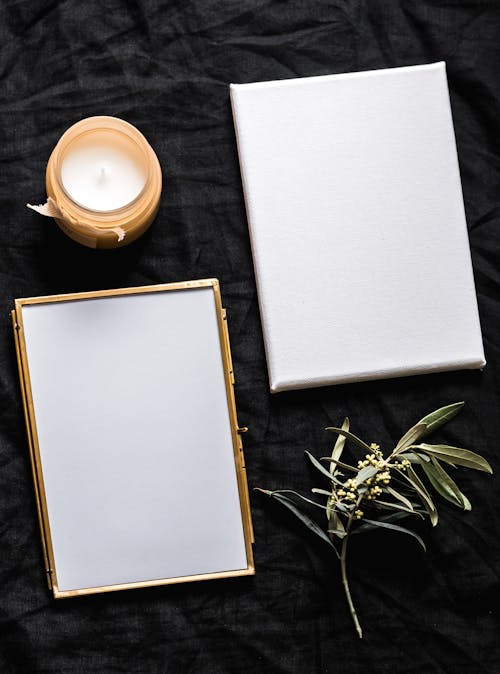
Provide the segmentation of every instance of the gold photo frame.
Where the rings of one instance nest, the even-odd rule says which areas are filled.
[[[246,430],[238,425],[234,392],[234,377],[226,315],[217,278],[167,284],[17,299],[12,316],[24,411],[47,580],[54,597],[59,598],[185,582],[254,575],[253,530],[241,435]],[[176,432],[182,450],[154,451],[144,459],[165,413],[167,431],[181,417],[191,420],[191,394],[198,414],[206,414],[206,424],[213,429],[213,455],[198,446],[202,431],[192,430],[191,422]],[[193,478],[193,462],[212,477],[214,506],[209,488],[200,498],[206,505],[189,506],[185,521],[178,522],[180,510],[162,505],[172,492],[198,479],[198,492],[206,487],[207,477]],[[97,416],[96,429],[108,434],[118,459],[133,467],[120,482],[112,461],[102,469],[101,461],[108,461],[106,453],[93,447],[101,441],[89,442],[88,417]],[[148,422],[125,407],[134,403],[121,401],[122,392],[147,398],[155,385],[160,392],[143,405]],[[144,334],[144,345],[139,366],[134,355],[130,362],[138,386],[123,386],[127,348],[135,355]],[[108,409],[101,413],[102,406],[117,398],[117,420],[107,429]],[[122,488],[137,475],[137,485],[132,485],[136,500],[130,507]],[[111,355],[102,356],[98,341],[107,337],[114,343]],[[170,547],[162,535],[164,521],[177,542]],[[186,526],[201,536],[198,550],[186,532]],[[143,546],[144,554],[127,537],[127,525]],[[98,395],[107,396],[101,402],[88,395],[89,380]],[[193,375],[193,386],[182,380],[183,367]],[[156,505],[151,512],[140,501],[139,493]],[[212,518],[197,528],[197,518],[207,511]],[[90,411],[77,433],[74,429],[88,405]],[[133,339],[118,333],[117,324],[133,333]],[[175,573],[157,577],[162,564]],[[107,364],[112,357],[117,390]],[[145,431],[148,441],[128,440]],[[109,483],[118,490],[114,500],[107,491]],[[157,328],[134,327],[137,319]],[[151,501],[148,479],[158,491]],[[104,381],[99,381],[99,363],[104,363]],[[86,559],[87,547],[74,551],[70,545],[92,547]],[[95,585],[77,580],[97,577]],[[121,569],[113,576],[113,558]],[[131,561],[123,559],[123,550],[130,551]],[[106,466],[114,478],[106,483]],[[177,385],[182,388],[184,398],[177,398]],[[123,353],[114,354],[117,340]],[[133,447],[124,459],[123,447]],[[162,523],[158,532],[150,520]],[[138,457],[133,457],[134,446],[140,447]],[[190,312],[198,316],[190,326]],[[78,373],[72,381],[71,366]],[[143,530],[152,531],[150,541]],[[147,371],[147,382],[139,379]],[[174,563],[169,556],[178,555]]]

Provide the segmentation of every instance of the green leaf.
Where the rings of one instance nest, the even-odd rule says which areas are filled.
[[[398,453],[402,451],[411,445],[417,440],[425,434],[427,430],[427,425],[422,423],[418,423],[407,431],[398,442],[395,448],[394,453]]]
[[[472,506],[470,501],[467,497],[463,492],[461,492],[461,496],[463,501],[464,501],[464,510],[466,511],[470,511],[472,510]]]
[[[342,435],[339,435],[336,441],[331,455],[332,461],[330,465],[330,473],[335,474],[335,463],[332,462],[340,460],[344,448],[346,437]],[[342,426],[342,430],[349,431],[350,422],[348,417],[345,417]]]
[[[462,409],[465,403],[462,401],[438,409],[422,418],[417,424],[424,424],[428,427],[423,435],[427,435],[433,432],[456,416]]]
[[[461,448],[445,445],[433,445],[423,444],[413,446],[412,449],[419,450],[434,456],[440,460],[453,465],[459,465],[492,474],[492,469],[489,463],[481,456],[469,450]]]
[[[332,427],[328,427],[324,430],[335,432],[344,437],[350,440],[362,448],[366,451],[371,453],[374,451],[368,445],[355,435],[346,430],[342,428]]]
[[[377,520],[363,519],[366,524],[370,524],[374,527],[380,527],[406,534],[411,536],[416,539],[426,552],[426,547],[424,542],[418,534],[411,530],[401,526],[390,523],[391,522]],[[355,530],[360,533],[367,530],[364,528],[364,524],[363,524]]]
[[[438,517],[437,510],[427,489],[413,469],[412,470],[411,466],[406,469],[406,473],[398,470],[399,475],[408,481],[419,496],[430,518],[432,526],[436,526],[438,522]]]
[[[386,489],[388,493],[398,500],[404,504],[412,511],[413,511],[413,505],[409,499],[408,499],[403,495],[391,487],[388,486],[384,489]]]
[[[350,465],[334,459],[331,457],[320,457],[321,462],[322,461],[329,462],[341,467],[352,472],[358,472],[358,469]],[[337,482],[338,484],[338,479]]]
[[[460,501],[459,506],[466,511],[470,511],[472,508],[470,501],[463,493],[454,481],[444,469],[437,459],[431,456],[432,463],[439,476],[442,485],[452,490]]]
[[[331,481],[334,482],[339,483],[336,477],[327,470],[311,453],[306,450],[305,454],[315,468]]]
[[[329,498],[332,494],[332,492],[324,489],[318,488],[313,488],[311,489],[312,493],[315,493],[328,496]]]
[[[343,523],[340,517],[336,511],[332,508],[327,507],[327,511],[328,525],[330,527],[329,531],[333,530],[336,531],[345,532],[345,528]]]
[[[372,477],[377,473],[379,469],[374,466],[366,466],[359,471],[354,479],[358,485],[363,483]]]
[[[381,515],[378,520],[378,522],[390,522],[397,521],[409,517],[409,513],[398,511],[400,512],[395,512],[385,515]],[[366,520],[362,519],[363,524],[361,524],[356,528],[351,531],[350,535],[354,535],[361,530],[361,534],[377,528],[374,524],[365,524]]]
[[[267,490],[259,489],[257,487],[257,490],[276,500],[294,514],[296,518],[300,520],[308,529],[322,540],[328,544],[330,548],[334,550],[337,556],[339,556],[338,552],[329,537],[321,527],[305,513],[297,507],[297,505],[290,499],[282,494]]]
[[[271,494],[292,494],[303,501],[316,506],[326,511],[326,506],[325,506],[314,501],[293,490],[283,489],[285,490],[274,490]]]
[[[402,459],[406,459],[412,463],[416,464],[420,464],[422,458],[425,460],[430,461],[430,457],[426,455],[417,454],[413,452],[406,452],[401,454],[400,454],[398,458]]]
[[[453,504],[465,510],[470,508],[465,507],[471,503],[466,503],[458,486],[446,472],[435,458],[431,456],[431,463],[423,462],[422,467],[433,487],[441,496]]]
[[[328,533],[335,535],[341,539],[345,537],[347,535],[345,531],[346,530],[336,529],[328,529]]]
[[[389,502],[380,500],[376,499],[371,501],[371,505],[387,509],[394,510],[403,511],[409,514],[413,514],[417,515],[421,517],[421,514],[413,509],[414,508],[410,509],[400,503]]]

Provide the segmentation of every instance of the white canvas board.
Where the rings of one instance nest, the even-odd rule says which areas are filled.
[[[257,284],[271,390],[275,391],[460,368],[481,368],[485,364],[445,68],[444,62],[429,65],[231,86],[231,97]]]
[[[244,569],[248,568],[213,287],[204,287],[21,306],[37,432],[59,591]]]

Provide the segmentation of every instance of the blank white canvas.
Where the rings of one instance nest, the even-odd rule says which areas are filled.
[[[213,288],[158,292],[23,306],[22,312],[34,407],[59,591],[243,569],[248,567],[246,553]]]
[[[231,86],[231,97],[254,261],[271,391],[461,368],[480,368],[485,364],[444,62],[429,65]]]

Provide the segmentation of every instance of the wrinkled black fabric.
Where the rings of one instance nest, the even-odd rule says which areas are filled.
[[[335,560],[283,512],[252,491],[256,577],[124,592],[55,602],[46,589],[9,314],[15,297],[148,284],[214,276],[220,279],[231,332],[239,423],[250,426],[245,442],[249,486],[309,488],[315,484],[302,455],[306,448],[321,457],[332,439],[321,429],[349,415],[358,434],[370,440],[393,441],[424,413],[449,402],[466,399],[466,410],[441,434],[449,443],[475,448],[490,460],[498,476],[500,369],[500,4],[494,1],[293,0],[106,1],[16,1],[2,3],[0,14],[0,260],[2,316],[0,323],[0,672],[137,673],[329,672],[482,673],[500,671],[499,630],[499,501],[498,478],[463,470],[457,479],[474,504],[466,515],[442,503],[440,526],[417,525],[428,545],[427,554],[396,533],[353,540],[349,563],[353,593],[365,631],[365,640],[357,640],[345,603]],[[461,372],[269,395],[256,293],[227,84],[433,62],[446,60],[487,363],[485,372]],[[51,221],[25,209],[25,202],[42,203],[46,160],[60,135],[71,123],[94,114],[118,115],[139,127],[159,154],[165,181],[159,216],[149,232],[131,247],[109,252],[88,250],[67,239]],[[324,311],[335,311],[335,297],[324,297]],[[187,497],[210,499],[209,484],[206,493]]]

